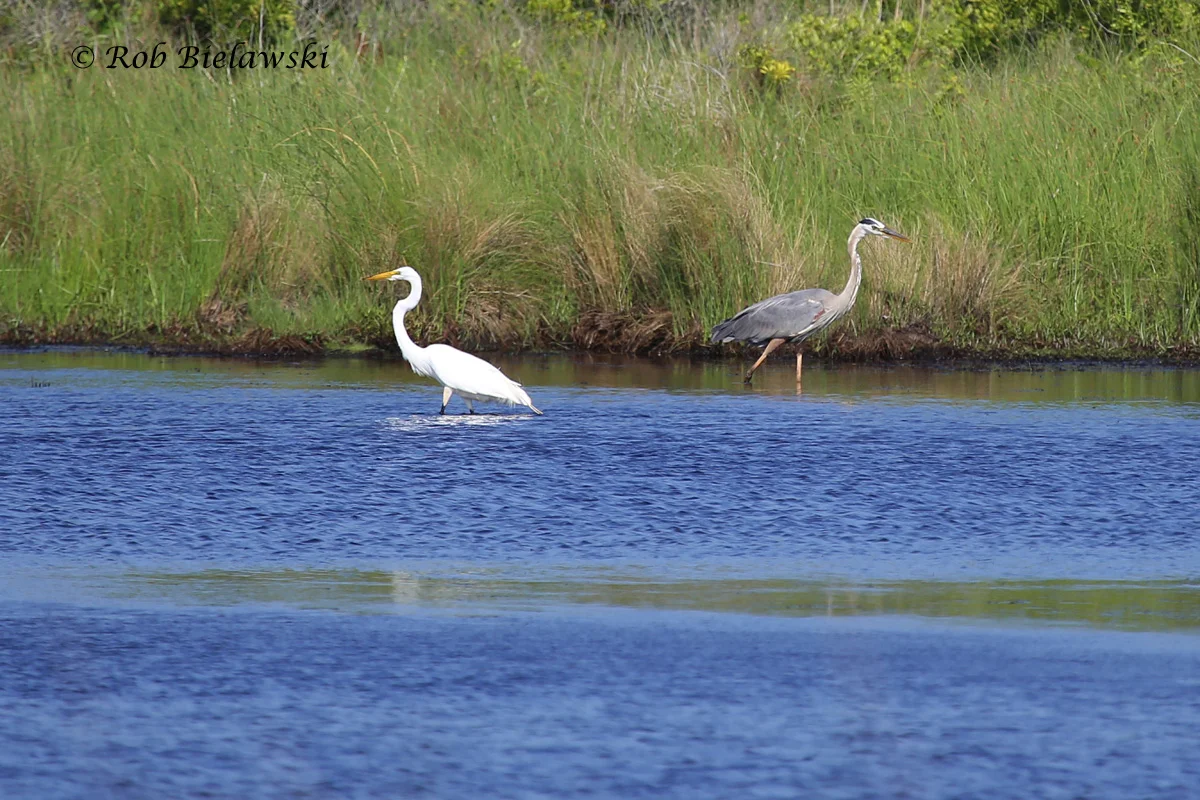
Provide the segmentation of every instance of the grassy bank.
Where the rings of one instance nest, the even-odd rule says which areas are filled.
[[[769,294],[812,285],[840,291],[848,271],[844,240],[859,217],[874,215],[916,239],[911,248],[874,241],[863,246],[864,286],[853,314],[815,349],[836,355],[900,355],[915,350],[993,354],[1186,355],[1200,351],[1200,63],[1170,47],[1102,51],[1059,36],[990,64],[911,72],[900,80],[838,79],[803,71],[774,86],[738,56],[778,20],[733,11],[654,30],[635,25],[590,36],[533,23],[518,14],[460,5],[393,12],[356,31],[323,30],[330,69],[228,71],[164,70],[74,69],[68,41],[54,41],[38,56],[8,57],[0,73],[0,338],[10,342],[83,341],[255,350],[283,346],[312,351],[392,342],[388,309],[399,289],[363,284],[362,277],[408,260],[426,277],[426,298],[409,320],[415,336],[482,347],[573,346],[644,351],[698,348],[711,324]]]

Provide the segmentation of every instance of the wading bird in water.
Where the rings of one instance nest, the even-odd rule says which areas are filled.
[[[404,315],[419,304],[422,291],[422,282],[417,272],[409,266],[369,276],[368,281],[406,281],[412,286],[408,296],[398,301],[393,310],[393,323],[396,337],[403,356],[416,374],[436,379],[444,388],[441,410],[442,415],[453,393],[458,392],[464,400],[470,413],[474,414],[473,401],[485,402],[494,401],[512,406],[523,405],[539,415],[543,413],[533,405],[532,400],[520,384],[508,378],[495,366],[475,356],[443,344],[434,344],[421,348],[409,336],[404,326]]]
[[[911,240],[872,218],[865,218],[853,228],[848,241],[851,269],[849,280],[840,295],[822,289],[808,289],[778,295],[752,305],[713,328],[711,341],[718,344],[738,341],[767,346],[745,376],[744,383],[750,383],[754,372],[773,350],[788,341],[798,344],[827,327],[850,310],[855,301],[862,275],[861,260],[857,253],[857,245],[865,236],[878,235],[906,242]],[[797,384],[801,381],[802,353],[798,349],[796,367]]]

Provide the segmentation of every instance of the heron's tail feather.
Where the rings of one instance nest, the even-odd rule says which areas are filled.
[[[736,336],[731,334],[732,323],[736,321],[738,317],[732,317],[717,324],[712,330],[710,341],[713,343],[722,343],[736,340]]]

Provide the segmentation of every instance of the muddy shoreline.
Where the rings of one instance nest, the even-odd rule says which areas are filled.
[[[1034,369],[1061,366],[1114,365],[1132,367],[1200,368],[1200,349],[1184,346],[1167,350],[1132,346],[1123,348],[1057,347],[1039,343],[1007,346],[968,347],[940,341],[927,334],[892,330],[860,336],[838,331],[823,341],[804,343],[805,359],[825,364],[898,365],[965,369],[1016,368]],[[362,358],[387,361],[403,360],[391,336],[350,343],[317,335],[277,335],[259,328],[236,337],[177,336],[156,337],[148,335],[113,337],[83,335],[62,331],[40,335],[10,330],[0,333],[0,348],[13,351],[32,351],[63,348],[144,353],[152,355],[210,357],[255,360],[318,360],[328,358]],[[563,354],[584,357],[631,357],[651,359],[685,359],[698,362],[739,361],[755,358],[760,348],[740,345],[707,345],[697,342],[658,342],[660,346],[616,347],[593,340],[544,340],[528,346],[501,346],[464,342],[452,336],[439,340],[479,354]],[[780,347],[773,359],[783,359],[796,352],[795,346]]]

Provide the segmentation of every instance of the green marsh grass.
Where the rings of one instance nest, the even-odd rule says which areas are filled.
[[[353,608],[359,613],[393,613],[411,605],[438,608],[536,608],[556,606],[596,606],[796,617],[915,617],[968,623],[1051,624],[1128,631],[1195,632],[1200,624],[1200,595],[1193,584],[1179,581],[997,580],[986,581],[763,579],[694,577],[671,580],[601,568],[564,575],[562,570],[539,577],[516,577],[485,567],[466,575],[348,570],[133,572],[93,581],[108,598],[154,599],[178,604],[231,606],[268,603],[306,608]]]
[[[872,241],[863,245],[864,283],[855,311],[819,349],[848,354],[892,330],[921,330],[926,338],[963,352],[1192,353],[1200,344],[1200,94],[1200,66],[1165,49],[1097,57],[1066,41],[956,74],[961,91],[947,92],[944,73],[915,74],[902,83],[837,83],[797,74],[784,86],[765,90],[737,61],[742,27],[718,16],[682,37],[666,31],[614,30],[599,38],[564,36],[509,16],[460,10],[454,14],[409,12],[365,55],[332,38],[328,71],[76,70],[63,54],[0,68],[0,333],[10,340],[218,343],[265,332],[337,346],[391,341],[389,306],[401,288],[363,284],[362,277],[407,261],[423,272],[426,296],[409,321],[416,336],[486,347],[569,345],[642,350],[692,347],[716,321],[771,293],[814,286],[840,291],[848,274],[845,238],[859,217],[873,215],[916,238],[912,247]]]

